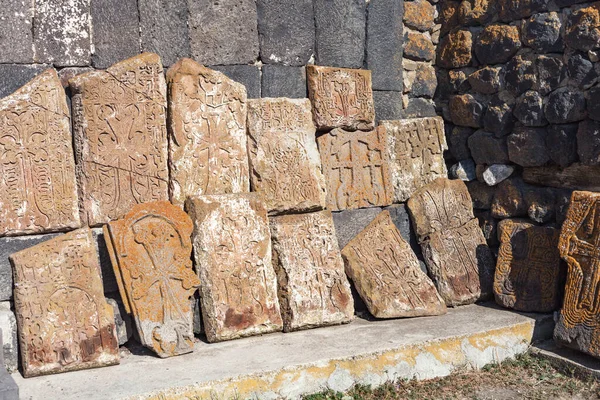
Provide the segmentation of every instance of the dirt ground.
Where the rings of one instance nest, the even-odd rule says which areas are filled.
[[[600,400],[600,382],[592,379],[582,380],[574,377],[572,372],[556,370],[548,361],[527,354],[501,364],[487,367],[480,371],[472,371],[454,374],[452,376],[425,381],[401,381],[387,384],[380,388],[356,387],[346,393],[325,392],[304,397],[305,400],[337,400],[406,399],[433,400],[443,399],[496,400],[533,399],[537,400],[564,399]]]

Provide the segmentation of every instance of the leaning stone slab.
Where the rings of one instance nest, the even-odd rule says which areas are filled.
[[[476,218],[474,218],[471,198],[463,181],[440,178],[420,189],[409,199],[408,206],[413,223],[422,248],[428,270],[440,294],[448,306],[454,306],[473,303],[478,300],[487,298],[492,292],[494,267],[494,259]]]
[[[494,294],[497,303],[505,307],[526,312],[551,312],[559,308],[561,304],[564,273],[558,249],[558,243],[560,232],[557,228],[545,226],[537,226],[525,220],[508,219],[501,221],[498,225],[498,234],[500,245],[494,280]]]
[[[189,198],[186,203],[186,208],[194,223],[193,243],[195,260],[201,282],[200,291],[203,322],[208,341],[214,342],[267,333],[282,330],[283,326],[277,294],[277,279],[272,265],[271,242],[266,209],[257,193],[216,195]]]
[[[0,171],[0,236],[9,236],[67,230],[81,226],[78,210],[77,190],[71,140],[69,115],[65,98],[65,93],[55,70],[48,69],[11,95],[0,100]]]
[[[167,79],[169,86],[169,137],[170,197],[173,204],[183,206],[187,197],[192,195],[237,193],[250,191],[246,131],[246,90],[244,86],[226,77],[223,73],[209,69],[190,59],[185,58],[180,60],[167,71]]]
[[[368,132],[359,131],[351,132],[340,129],[335,129],[318,137],[317,141],[321,157],[321,163],[327,186],[328,208],[334,211],[359,208],[390,205],[393,200],[393,192],[389,166],[389,158],[386,150],[387,136],[385,129],[379,128]]]
[[[165,115],[166,101],[166,88],[162,65],[159,57],[152,53],[145,53],[113,65],[106,70],[98,70],[72,78],[69,83],[72,93],[72,107],[77,170],[82,218],[90,226],[96,226],[121,217],[135,204],[152,201],[167,200],[168,172],[167,167],[167,144]]]
[[[99,266],[90,229],[82,228],[14,254],[10,257],[14,267],[15,288],[14,296],[23,374],[27,377],[119,364],[118,344],[112,307],[104,299]]]
[[[321,162],[315,139],[315,127],[312,120],[310,101],[306,99],[267,98],[249,101],[248,114],[248,127],[250,166],[252,171],[251,178],[253,191],[260,193],[269,213],[313,211],[326,208],[326,195],[325,180],[321,171]]]
[[[600,215],[600,194],[591,192],[575,191],[572,195],[570,204],[566,219],[562,227],[558,246],[561,257],[568,263],[568,271],[563,304],[554,333],[554,339],[561,344],[571,347],[596,357],[600,357],[600,313],[598,305],[599,298],[598,293],[600,282]]]
[[[279,297],[285,332],[350,322],[354,314],[354,305],[350,286],[344,271],[344,265],[337,242],[332,218],[330,210],[319,212],[280,216],[270,219],[273,251],[273,262],[278,278]]]
[[[419,316],[438,315],[446,313],[446,306],[429,277],[421,271],[418,260],[408,243],[403,239],[390,216],[389,211],[383,211],[358,235],[347,244],[342,251],[345,262],[347,274],[353,282],[358,292],[372,315],[379,318],[415,317]]]
[[[141,343],[155,352],[162,358],[193,352],[193,318],[190,300],[200,283],[192,268],[191,254],[192,250],[191,242],[192,222],[186,213],[180,208],[166,201],[140,204],[135,206],[122,219],[110,222],[104,226],[104,234],[126,312],[133,315]]]
[[[443,119],[439,116],[429,118],[419,118],[380,122],[387,134],[387,148],[390,160],[390,171],[394,189],[394,202],[405,202],[416,190],[438,178],[447,178],[447,171],[443,155],[444,150],[448,149],[445,136]]]
[[[371,72],[367,70],[325,67],[310,65],[306,67],[309,97],[313,106],[313,116],[317,130],[326,130],[336,128],[342,128],[350,130],[373,130],[375,117],[373,95],[371,83]]]

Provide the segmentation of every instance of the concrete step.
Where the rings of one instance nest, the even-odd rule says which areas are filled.
[[[600,379],[600,360],[587,354],[565,347],[560,347],[553,340],[548,340],[536,344],[531,350],[532,354],[543,359],[547,360],[558,369],[566,373],[575,375],[583,379]]]
[[[194,353],[167,359],[160,359],[144,352],[127,355],[117,366],[25,379],[18,372],[12,375],[19,386],[22,399],[168,399],[293,398],[327,389],[343,391],[358,383],[376,386],[389,380],[406,379],[426,379],[448,375],[457,369],[480,368],[487,364],[499,362],[527,351],[531,342],[538,339],[546,339],[552,335],[552,316],[524,314],[503,310],[492,304],[482,304],[450,309],[446,316],[370,321],[358,319],[347,325],[283,334],[274,334],[214,344],[197,342]]]

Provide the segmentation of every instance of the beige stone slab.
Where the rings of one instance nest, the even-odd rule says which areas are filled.
[[[277,294],[277,279],[272,265],[271,240],[267,216],[267,210],[257,193],[242,194],[212,195],[189,198],[186,202],[186,208],[194,223],[193,243],[195,260],[201,283],[200,289],[201,307],[206,335],[209,342],[214,342],[267,333],[282,330],[283,326]]]
[[[393,222],[388,211],[383,211],[362,231],[343,248],[342,253],[344,258],[347,274],[353,282],[358,292],[372,315],[378,318],[386,318],[409,317],[439,315],[446,313],[446,306],[429,277],[420,269],[419,261],[407,242],[403,239]]]
[[[209,69],[190,59],[184,58],[167,70],[167,80],[169,87],[169,138],[170,198],[173,203],[182,206],[188,196],[249,192],[249,173],[246,130],[247,104],[246,88],[241,84],[230,79],[220,72]]]
[[[82,228],[39,244],[11,255],[15,285],[14,295],[23,375],[27,377],[119,364],[118,342],[115,327],[113,309],[105,300],[100,272],[100,268],[90,228]]]
[[[313,108],[313,116],[315,124],[318,130],[324,130],[336,128],[342,128],[350,130],[373,130],[375,117],[371,75],[371,71],[367,70],[307,65],[306,70],[307,76],[308,92]]]
[[[379,128],[369,132],[357,131],[351,132],[340,129],[335,129],[318,137],[317,141],[321,158],[322,167],[327,186],[328,206],[331,211],[390,205],[393,201],[393,192],[389,168],[389,160],[386,145],[387,139],[385,129]]]
[[[192,246],[191,242],[192,222],[188,215],[179,207],[166,201],[137,204],[121,219],[109,222],[104,228],[104,235],[126,311],[133,316],[142,343],[163,358],[192,352],[194,342],[192,309],[190,300],[200,283],[198,278],[192,268]]]
[[[78,201],[69,114],[64,90],[55,70],[49,69],[42,73],[12,94],[0,100],[0,236],[8,236],[66,230],[81,227],[78,209]]]
[[[144,53],[118,63],[105,70],[99,70],[76,76],[69,81],[72,94],[72,107],[77,172],[80,194],[80,205],[82,220],[91,226],[96,226],[121,217],[135,204],[168,199],[167,137],[166,132],[166,86],[161,62],[158,54]]]
[[[284,326],[284,332],[350,322],[354,315],[354,304],[349,283],[344,270],[344,265],[337,242],[331,211],[320,211],[320,212],[278,216],[270,219],[273,251],[273,263],[278,279],[279,298]]]
[[[321,162],[316,143],[316,133],[312,118],[310,103],[309,99],[265,98],[248,101],[248,131],[252,189],[260,193],[270,213],[314,211],[326,208],[326,195],[325,180],[321,170]]]
[[[387,146],[389,153],[391,178],[393,183],[395,202],[405,202],[416,190],[438,178],[447,178],[447,171],[443,155],[444,150],[448,149],[445,136],[444,123],[442,117],[429,117],[400,120],[381,121],[380,125],[387,131]]]

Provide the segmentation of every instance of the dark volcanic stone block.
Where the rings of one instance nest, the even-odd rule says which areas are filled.
[[[468,142],[472,157],[477,164],[503,164],[509,162],[509,158],[507,144],[505,138],[497,138],[493,134],[482,130],[478,130],[468,138]]]
[[[567,167],[578,160],[577,147],[577,136],[578,124],[562,124],[560,125],[553,125],[548,128],[546,139],[546,145],[550,158],[557,164],[563,167]]]
[[[493,96],[487,104],[487,108],[484,115],[483,121],[485,130],[493,133],[498,137],[503,137],[511,132],[515,121],[513,114],[513,110],[515,105],[515,98],[506,92],[502,92],[497,95]]]
[[[180,58],[191,56],[188,26],[188,5],[187,0],[173,0],[169,1],[155,0],[138,0],[138,4],[140,13],[140,29],[142,50],[147,51],[154,52],[160,55],[163,65],[168,66],[172,65]]]
[[[375,116],[377,121],[386,120],[392,120],[401,119],[403,114],[402,105],[402,92],[386,91],[374,91],[373,94],[374,98]]]
[[[468,139],[474,132],[473,128],[463,127],[454,127],[448,136],[450,152],[454,158],[458,161],[471,158],[471,154],[470,150],[468,146]]]
[[[478,128],[483,126],[483,118],[485,110],[484,105],[475,97],[469,94],[462,95],[451,96],[449,104],[450,114],[452,121],[455,125]]]
[[[570,48],[583,51],[588,51],[600,47],[600,33],[598,17],[600,6],[598,3],[593,3],[591,6],[582,8],[574,11],[566,16],[564,38],[565,36],[565,44]]]
[[[594,64],[583,55],[581,54],[576,54],[571,56],[570,56],[567,62],[567,69],[568,75],[572,83],[576,84],[580,89],[587,89],[597,81],[598,75],[594,68]]]
[[[92,36],[94,47],[94,51],[92,55],[92,63],[95,68],[104,69],[120,61],[139,54],[140,50],[139,27],[139,21],[137,4],[137,0],[96,0],[91,3],[92,31]]]
[[[307,93],[306,78],[305,67],[291,67],[276,65],[264,65],[262,68],[262,86],[261,96],[266,97],[307,98]]]
[[[489,25],[480,32],[475,42],[473,49],[479,61],[483,64],[498,64],[507,62],[518,51],[521,46],[518,29],[516,26],[502,25]]]
[[[521,127],[515,129],[514,132],[507,137],[508,152],[510,161],[522,166],[527,167],[541,166],[547,163],[550,158],[546,148],[546,142],[547,130],[544,128],[535,128]]]
[[[502,81],[501,74],[501,67],[485,67],[469,75],[468,79],[471,86],[474,90],[480,93],[485,94],[493,94],[498,92],[501,88]]]
[[[33,41],[32,28],[34,9],[32,0],[0,0],[0,63],[33,63]]]
[[[398,91],[403,91],[402,66],[403,53],[402,49],[403,31],[402,27],[403,15],[403,2],[399,0],[371,0],[368,6],[367,45],[367,68],[371,70],[373,90]]]
[[[321,65],[351,68],[362,68],[365,50],[366,18],[366,4],[364,0],[315,0],[314,5],[316,32],[316,64]]]
[[[545,115],[548,121],[552,123],[563,123],[576,122],[582,120],[587,116],[586,107],[586,101],[582,92],[566,88],[559,88],[550,94],[546,103],[545,110]]]
[[[524,125],[534,127],[547,125],[547,122],[544,116],[543,103],[543,98],[538,92],[530,90],[521,95],[516,101],[516,105],[514,110],[514,114],[519,121]]]
[[[492,202],[494,196],[495,188],[481,182],[477,181],[466,182],[466,184],[470,195],[472,199],[474,209],[484,210],[488,210],[491,208]]]
[[[409,94],[413,97],[417,97],[432,98],[434,97],[437,85],[437,79],[435,69],[433,66],[427,64],[421,63],[417,68],[415,72],[415,77]]]
[[[402,112],[402,118],[411,118],[432,117],[437,116],[434,104],[432,100],[420,98],[410,98],[406,107]]]
[[[419,32],[407,31],[404,36],[404,56],[409,59],[420,61],[432,61],[435,55],[436,48],[429,36]]]
[[[562,25],[558,13],[554,12],[542,13],[533,15],[528,19],[524,21],[521,32],[522,42],[527,46],[532,48],[540,53],[545,53],[562,51],[561,28]]]
[[[517,96],[526,91],[532,89],[536,82],[536,74],[534,62],[520,55],[517,55],[510,60],[505,66],[505,72],[504,76],[507,89]]]
[[[550,56],[540,55],[535,61],[537,69],[537,89],[542,95],[546,95],[552,91],[559,87],[559,86],[566,76],[566,70],[560,56]]]
[[[579,124],[577,133],[578,153],[581,163],[585,165],[600,165],[600,122],[591,120],[585,120]]]
[[[226,76],[235,81],[243,84],[246,88],[248,98],[261,98],[261,73],[257,66],[251,65],[218,65],[209,67],[225,74]]]
[[[338,240],[339,248],[342,249],[376,217],[383,209],[379,207],[372,208],[368,208],[351,210],[346,210],[332,213],[336,233]]]
[[[497,0],[498,13],[501,21],[508,22],[519,20],[530,16],[535,13],[542,11],[546,11],[549,0]]]
[[[590,118],[594,120],[600,121],[600,87],[594,87],[587,91],[587,100],[586,104],[588,113]]]
[[[280,64],[291,66],[300,66],[305,65],[312,55],[315,41],[315,32],[313,6],[312,0],[257,0],[259,42],[260,46],[260,56],[263,63]]]
[[[15,64],[0,64],[0,98],[5,97],[17,90],[43,71],[51,67],[50,65],[42,64],[29,65]]]
[[[505,180],[498,185],[492,202],[491,211],[493,217],[502,219],[506,218],[527,216],[528,212],[527,206],[524,195],[525,185],[521,178],[516,177]]]

